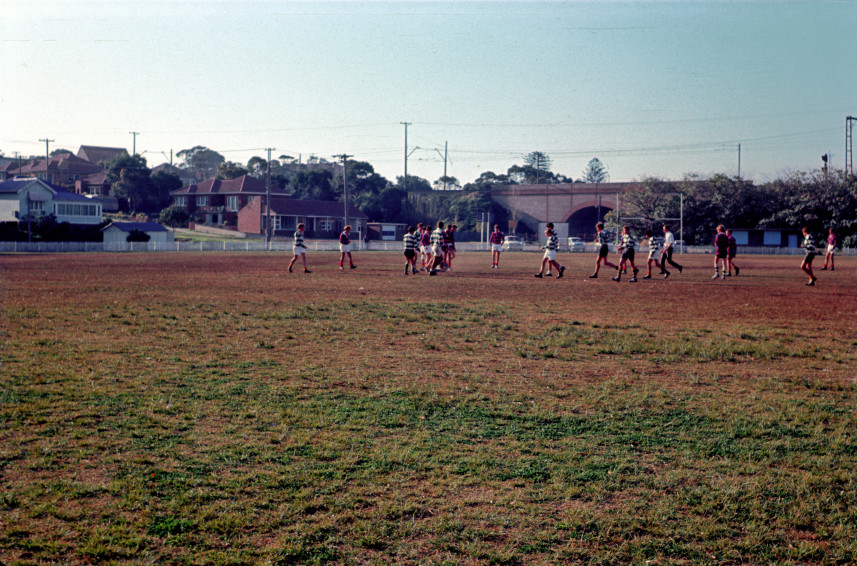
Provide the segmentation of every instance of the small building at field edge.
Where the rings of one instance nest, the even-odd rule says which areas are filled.
[[[173,232],[157,222],[114,222],[102,229],[104,248],[108,249],[111,245],[127,243],[129,235],[135,230],[147,234],[150,238],[148,243],[167,243],[172,242],[176,239]]]

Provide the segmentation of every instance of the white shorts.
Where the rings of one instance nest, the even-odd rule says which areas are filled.
[[[351,246],[350,244],[340,244],[339,248],[341,252],[345,253],[349,253],[352,251]]]
[[[427,254],[431,252],[430,251],[428,247],[429,246],[421,245],[420,245],[419,249],[420,253],[428,255]]]
[[[835,247],[834,245],[828,245],[827,248],[827,253],[834,253]]]
[[[305,255],[306,251],[304,247],[296,246],[294,248],[294,254],[295,256],[300,255]]]
[[[554,261],[556,257],[556,250],[545,250],[544,258],[550,260],[550,261]]]
[[[442,246],[436,245],[431,247],[431,251],[433,255],[438,256],[443,256]]]
[[[502,244],[492,244],[492,252],[502,252]]]

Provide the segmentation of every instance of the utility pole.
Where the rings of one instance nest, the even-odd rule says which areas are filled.
[[[344,154],[344,153],[342,154],[335,155],[332,157],[337,158],[342,160],[343,172],[344,198],[344,226],[348,224],[348,198],[347,175],[347,171],[346,167],[348,158],[353,157],[353,155]]]
[[[845,142],[845,172],[853,175],[854,171],[853,166],[853,151],[852,138],[854,121],[857,121],[857,117],[851,116],[847,116],[846,119]]]
[[[404,170],[403,187],[406,192],[407,190],[407,178],[408,176],[407,171],[408,149],[407,134],[408,126],[412,124],[408,122],[400,122],[404,127]]]
[[[136,156],[136,136],[139,135],[139,132],[131,131],[128,133],[132,134],[133,138],[132,147],[132,156]]]
[[[46,150],[45,157],[46,155],[45,166],[45,181],[50,183],[48,174],[49,154],[49,143],[56,141],[52,139],[44,138],[46,139],[39,139],[39,141],[45,142],[46,146]]]
[[[270,249],[270,243],[272,234],[271,217],[272,219],[271,210],[271,193],[270,172],[271,152],[276,148],[266,148],[268,154],[266,174],[266,248]]]
[[[447,190],[447,186],[448,184],[446,179],[447,177],[447,172],[448,150],[448,142],[445,142],[445,147],[444,152],[442,155],[436,147],[435,151],[443,158],[444,162],[443,176],[444,180],[443,185],[443,190]]]
[[[737,147],[738,153],[738,161],[737,178],[740,179],[741,177],[741,144],[739,143]]]

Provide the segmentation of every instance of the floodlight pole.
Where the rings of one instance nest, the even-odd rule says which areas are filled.
[[[268,154],[266,174],[266,249],[270,249],[270,244],[272,236],[271,216],[271,186],[270,173],[271,153],[276,148],[266,148]]]
[[[348,198],[347,175],[347,159],[354,156],[353,155],[343,154],[334,155],[333,158],[338,158],[342,160],[343,172],[344,201],[344,226],[348,225]]]
[[[409,122],[400,122],[404,127],[404,167],[403,188],[406,193],[407,191],[407,169],[408,151],[407,132],[408,126],[412,124]]]

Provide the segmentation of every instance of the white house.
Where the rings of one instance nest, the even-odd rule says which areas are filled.
[[[26,217],[30,214],[35,217],[53,214],[59,223],[94,226],[100,224],[103,220],[101,204],[86,197],[72,193],[41,179],[28,177],[18,177],[0,183],[0,222],[15,222]]]
[[[142,232],[150,236],[148,243],[163,243],[174,242],[175,238],[173,231],[169,230],[161,224],[154,222],[114,222],[102,229],[104,248],[108,249],[115,244],[125,244],[129,235],[135,230]]]

